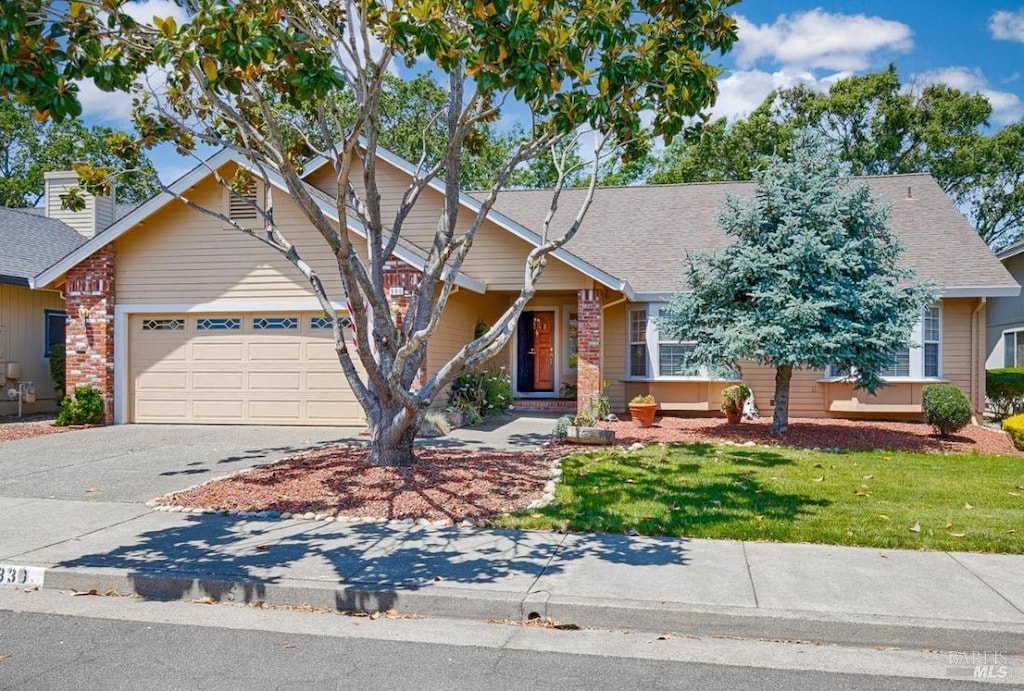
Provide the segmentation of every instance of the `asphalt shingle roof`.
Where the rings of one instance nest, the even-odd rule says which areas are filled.
[[[746,199],[752,198],[756,187],[752,181],[600,188],[578,234],[564,248],[618,278],[627,280],[637,293],[673,293],[680,289],[687,252],[722,250],[730,241],[717,223],[727,194]],[[867,183],[877,201],[891,205],[890,225],[905,247],[902,261],[913,268],[918,278],[930,281],[942,288],[1017,288],[1015,281],[929,174],[912,174],[857,178]],[[549,190],[502,191],[494,210],[539,233],[552,197]],[[552,232],[559,232],[579,208],[585,189],[564,190]]]
[[[0,208],[0,282],[27,285],[27,281],[86,242],[86,238],[62,222],[44,217],[41,209]]]

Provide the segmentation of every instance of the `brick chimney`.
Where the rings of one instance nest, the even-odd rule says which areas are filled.
[[[87,238],[91,238],[112,224],[115,219],[115,195],[95,197],[82,189],[82,194],[86,201],[86,207],[80,211],[73,211],[62,208],[60,196],[79,184],[78,175],[73,171],[46,172],[44,176],[45,186],[44,207],[46,216],[63,222]]]

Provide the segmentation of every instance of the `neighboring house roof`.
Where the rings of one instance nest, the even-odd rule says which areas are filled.
[[[1020,240],[1005,247],[997,252],[996,255],[1000,260],[1005,260],[1018,255],[1024,252],[1024,240]]]
[[[54,281],[67,271],[97,251],[133,228],[141,221],[178,198],[174,194],[180,194],[226,164],[231,163],[247,168],[257,175],[266,174],[271,185],[287,193],[287,186],[283,178],[276,172],[266,167],[261,170],[235,152],[225,149],[215,154],[167,187],[175,193],[161,192],[117,220],[110,227],[50,265],[33,277],[30,282],[32,288],[40,288]],[[339,222],[337,207],[334,199],[311,186],[306,187],[322,213],[329,219]],[[398,259],[420,270],[424,267],[424,254],[406,243],[400,242],[393,253]],[[455,277],[455,284],[482,294],[487,289],[485,284],[460,272]],[[366,233],[364,228],[351,218],[347,218],[347,227],[365,238]]]
[[[628,281],[636,291],[638,300],[658,300],[681,289],[687,253],[721,250],[732,241],[717,225],[727,195],[751,199],[757,186],[752,181],[600,188],[580,229],[568,245],[582,259]],[[891,205],[891,226],[904,245],[903,262],[914,269],[918,278],[935,283],[946,297],[1018,296],[1020,287],[929,174],[900,175],[854,178],[867,184],[878,201]],[[550,207],[551,190],[502,191],[494,208],[524,225],[539,229]],[[564,189],[551,232],[558,232],[576,214],[586,189]]]
[[[0,208],[0,278],[0,283],[29,286],[30,279],[86,242],[86,238],[62,222],[44,217],[42,209]]]

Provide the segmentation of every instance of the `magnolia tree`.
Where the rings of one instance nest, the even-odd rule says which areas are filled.
[[[488,331],[468,343],[417,388],[417,374],[425,365],[425,345],[439,324],[454,281],[495,198],[514,171],[538,155],[570,151],[572,141],[584,134],[628,159],[642,151],[647,134],[669,138],[697,131],[702,109],[715,102],[717,70],[707,62],[710,52],[728,50],[736,39],[736,24],[726,11],[736,0],[643,1],[363,0],[181,0],[177,17],[138,17],[141,6],[119,0],[74,1],[14,0],[0,6],[0,90],[55,118],[80,113],[76,83],[88,78],[103,90],[136,91],[136,140],[122,139],[123,148],[172,141],[186,155],[202,144],[231,148],[253,163],[229,179],[217,179],[237,192],[250,187],[254,178],[277,176],[336,258],[343,295],[329,295],[319,274],[302,257],[309,249],[294,245],[275,223],[272,208],[258,209],[265,226],[257,230],[235,227],[282,254],[306,277],[325,313],[333,318],[338,360],[372,427],[370,460],[379,464],[402,465],[414,462],[412,442],[428,405],[461,372],[491,358],[507,343],[551,253],[572,239],[591,202],[600,155],[594,155],[588,194],[567,225],[552,227],[563,180],[576,172],[560,165],[541,239],[525,260],[522,291]],[[447,99],[428,126],[442,125],[446,142],[439,155],[425,144],[411,180],[392,212],[386,214],[376,170],[381,130],[381,103],[387,77],[399,71],[395,63],[429,69],[446,89]],[[445,198],[421,278],[402,320],[391,313],[384,285],[385,264],[400,242],[404,225],[429,184],[442,181]],[[499,167],[492,187],[469,219],[459,202],[461,154],[482,124],[492,122],[512,105],[529,116],[530,128]],[[356,221],[365,231],[365,242],[325,216],[302,176],[302,166],[312,156],[321,156],[333,168],[338,218]],[[346,341],[332,297],[350,306],[355,335],[354,350]],[[103,189],[112,171],[81,166],[79,173],[87,190]],[[230,224],[216,209],[202,210]]]
[[[750,360],[776,369],[772,432],[787,433],[790,383],[794,369],[833,367],[873,394],[883,384],[880,372],[892,364],[894,350],[907,347],[912,328],[935,297],[932,287],[914,282],[912,271],[897,264],[903,249],[888,227],[888,209],[875,203],[866,184],[853,184],[840,179],[840,162],[827,152],[820,139],[801,136],[794,145],[790,160],[772,159],[766,171],[758,175],[755,199],[747,202],[729,196],[719,224],[735,241],[719,254],[691,256],[685,273],[689,291],[678,294],[663,313],[660,328],[671,338],[697,342],[691,356],[694,361],[736,366],[739,360]]]

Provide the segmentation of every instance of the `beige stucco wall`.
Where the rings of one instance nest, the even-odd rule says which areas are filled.
[[[64,310],[64,302],[59,293],[50,291],[34,291],[24,287],[0,284],[0,386],[0,414],[17,413],[17,403],[9,400],[6,391],[16,383],[6,379],[6,363],[11,361],[20,362],[22,369],[22,380],[34,382],[37,393],[37,403],[24,406],[24,412],[37,412],[54,410],[57,402],[52,379],[49,370],[49,360],[44,357],[45,341],[45,310]]]
[[[815,370],[799,370],[794,373],[791,385],[790,414],[795,417],[872,417],[920,417],[921,391],[926,382],[895,382],[871,395],[864,391],[855,390],[851,384],[823,381],[823,372]],[[720,391],[729,382],[704,382],[628,381],[625,376],[626,360],[626,306],[615,306],[605,313],[605,376],[614,380],[609,392],[613,409],[622,411],[631,396],[652,393],[666,410],[673,410],[682,414],[718,411]],[[941,376],[962,389],[979,411],[984,400],[984,305],[975,297],[942,300]],[[743,382],[751,388],[762,414],[770,414],[774,388],[774,369],[751,362],[741,362]]]

